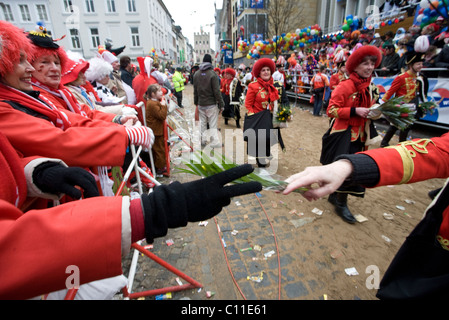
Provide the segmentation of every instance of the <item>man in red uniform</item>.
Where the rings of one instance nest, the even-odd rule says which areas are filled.
[[[390,100],[393,96],[398,97],[404,97],[404,101],[407,102],[413,103],[418,106],[420,97],[424,101],[426,101],[426,94],[420,94],[425,87],[424,82],[425,81],[419,74],[419,73],[423,67],[424,55],[420,53],[412,52],[408,52],[406,59],[406,63],[408,70],[395,78],[393,81],[391,86],[382,99],[384,101]],[[390,125],[381,143],[381,147],[387,147],[391,139],[398,129],[394,126]],[[404,130],[400,130],[399,138],[399,142],[406,141],[410,128],[410,127]],[[422,116],[421,113],[418,117]]]
[[[428,139],[417,139],[386,148],[379,148],[352,155],[342,155],[329,165],[309,167],[302,172],[293,175],[286,180],[289,184],[283,194],[287,194],[298,188],[309,187],[314,184],[320,185],[304,193],[304,197],[309,201],[316,200],[331,193],[342,185],[363,185],[370,188],[391,185],[417,182],[435,178],[449,178],[449,134],[447,133],[439,137]],[[449,186],[446,180],[445,185],[427,209],[422,220],[407,238],[390,265],[380,283],[380,289],[377,296],[382,299],[449,299],[448,287],[449,280]]]

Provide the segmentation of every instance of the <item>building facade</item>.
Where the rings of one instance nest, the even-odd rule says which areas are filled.
[[[209,54],[214,58],[210,40],[210,34],[209,32],[205,32],[201,31],[197,33],[194,33],[194,49],[196,56],[195,64],[196,63],[201,63],[205,54]]]
[[[76,52],[88,59],[96,55],[99,45],[104,45],[108,42],[112,43],[113,48],[125,46],[123,54],[130,56],[133,60],[137,57],[149,55],[153,47],[161,61],[178,61],[180,49],[177,41],[180,37],[175,32],[173,28],[174,21],[162,0],[105,0],[101,1],[87,0],[42,0],[38,1],[6,0],[0,2],[0,18],[8,21],[27,31],[34,29],[38,21],[43,21],[49,33],[56,39],[63,37],[58,43],[66,49]],[[185,51],[186,42],[182,45]]]

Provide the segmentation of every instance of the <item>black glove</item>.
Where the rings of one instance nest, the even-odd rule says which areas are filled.
[[[63,193],[75,199],[81,198],[82,192],[74,186],[80,186],[84,191],[84,198],[99,196],[98,188],[94,177],[84,169],[76,167],[67,167],[55,162],[45,162],[35,167],[33,174],[33,181],[36,186],[44,192],[54,194]]]
[[[148,195],[142,195],[141,199],[145,217],[145,227],[146,241],[153,244],[154,238],[165,236],[169,228],[174,228],[186,226],[188,222],[194,222],[206,220],[216,215],[221,211],[223,207],[229,205],[231,197],[257,192],[262,190],[262,185],[258,182],[248,182],[248,183],[225,186],[227,183],[251,173],[254,169],[251,165],[245,164],[225,171],[206,178],[182,184],[179,182],[174,182],[168,185],[163,185],[156,187],[152,193]]]

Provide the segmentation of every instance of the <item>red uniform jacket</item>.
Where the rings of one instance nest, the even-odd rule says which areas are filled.
[[[267,90],[260,85],[256,80],[248,85],[247,93],[245,100],[245,106],[249,114],[256,113],[264,110],[268,108],[272,111],[274,107],[274,102],[269,102],[268,99],[269,95]]]
[[[394,95],[397,97],[404,96],[405,102],[409,102],[413,100],[416,96],[416,91],[418,87],[417,81],[416,77],[412,76],[409,72],[405,72],[395,78],[392,83],[389,89],[383,97],[382,100],[387,101]]]
[[[333,74],[330,79],[330,88],[332,91],[335,90],[335,89],[340,82],[347,79],[345,75],[346,74],[340,73],[342,72],[338,72],[334,74]]]
[[[380,149],[374,149],[364,152],[372,158],[378,165],[380,173],[380,180],[376,187],[381,186],[410,183],[421,181],[431,178],[449,178],[449,132],[442,136],[430,139],[418,139],[402,143],[397,146]],[[443,211],[443,220],[439,232],[438,240],[444,249],[449,250],[449,208],[446,207]]]
[[[361,137],[361,141],[366,141],[365,125],[366,125],[368,119],[360,117],[351,113],[351,109],[357,107],[354,102],[358,93],[352,80],[348,79],[340,83],[332,93],[327,111],[327,115],[331,118],[335,118],[335,120],[331,133],[335,132],[344,131],[351,125],[351,141],[354,141]],[[370,85],[370,94],[372,102],[378,100],[378,88],[374,85]]]
[[[25,178],[23,165],[31,159],[20,159],[4,135],[0,134],[0,173],[2,177],[0,184],[0,299],[27,299],[43,294],[66,288],[66,280],[72,273],[66,273],[67,266],[78,266],[81,284],[122,274],[121,264],[122,250],[122,197],[98,197],[85,200],[72,202],[49,209],[28,211],[25,215],[19,208],[24,202],[27,195],[27,184]]]

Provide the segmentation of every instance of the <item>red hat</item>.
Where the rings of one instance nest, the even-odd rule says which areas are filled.
[[[90,63],[84,60],[74,61],[70,59],[68,59],[67,64],[67,68],[62,74],[61,82],[64,86],[65,85],[74,81],[78,78],[79,73],[82,72],[84,73],[89,67]]]
[[[233,69],[231,68],[227,68],[223,70],[223,73],[227,73],[231,75],[233,76],[231,77],[235,77],[236,73],[237,72]]]
[[[366,56],[375,56],[377,59],[375,64],[375,68],[377,68],[380,64],[382,60],[382,55],[381,50],[376,47],[371,45],[367,45],[359,48],[352,53],[347,60],[346,65],[346,69],[349,74],[352,73],[363,60]]]
[[[258,60],[257,60],[253,67],[252,72],[252,73],[255,78],[259,77],[261,69],[265,67],[269,67],[271,71],[272,75],[274,73],[276,68],[275,64],[273,60],[268,58],[262,58]]]
[[[216,72],[219,71],[217,72],[221,74],[221,69],[217,67],[213,69],[215,70],[214,71]]]

